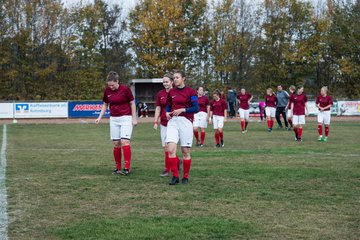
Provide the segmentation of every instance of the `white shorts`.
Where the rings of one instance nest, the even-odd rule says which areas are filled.
[[[165,147],[166,143],[166,137],[167,127],[160,124],[160,132],[162,147]]]
[[[318,116],[317,114],[317,119],[318,123],[322,123],[320,124],[324,123],[325,125],[329,125],[330,123],[331,115],[331,111],[319,111]]]
[[[305,123],[305,115],[293,115],[292,120],[293,120],[293,124],[296,125],[304,125]]]
[[[239,107],[238,113],[239,111],[240,118],[243,119],[248,120],[249,118],[249,111],[250,113],[249,109],[247,110],[240,108]]]
[[[269,116],[273,118],[275,117],[276,109],[277,108],[271,107],[266,107],[265,110],[267,118]]]
[[[207,113],[205,112],[199,112],[195,114],[194,115],[193,127],[196,128],[200,127],[201,128],[207,128],[208,123],[207,120]]]
[[[223,128],[224,126],[224,116],[213,115],[213,127],[214,129]]]
[[[192,146],[193,136],[193,129],[192,122],[186,118],[182,116],[177,116],[179,117],[173,117],[169,120],[166,133],[166,143],[176,143],[176,145],[180,139],[180,145],[183,147],[190,147]]]
[[[131,138],[133,128],[132,121],[132,116],[129,116],[113,117],[111,115],[110,120],[110,135],[112,140],[128,139],[129,141]]]
[[[292,118],[292,110],[288,109],[287,112],[287,118]]]

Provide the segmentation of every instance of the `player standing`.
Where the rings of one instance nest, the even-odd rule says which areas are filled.
[[[267,89],[267,94],[265,99],[265,103],[266,107],[265,108],[266,116],[267,120],[268,132],[272,132],[272,130],[274,123],[276,111],[277,102],[277,98],[272,89],[270,88]]]
[[[246,133],[249,120],[249,105],[253,97],[250,93],[246,92],[247,91],[243,88],[237,96],[237,98],[239,102],[239,109],[240,121],[241,125],[242,133]]]
[[[289,125],[289,126],[288,130],[290,131],[293,127],[292,114],[291,103],[290,101],[292,97],[293,96],[296,89],[294,85],[291,85],[289,88],[289,92],[290,92],[289,96],[289,100],[287,106],[286,105],[287,113],[287,118]]]
[[[219,90],[215,90],[213,94],[213,99],[210,104],[210,111],[209,122],[211,125],[211,120],[213,117],[213,127],[215,132],[214,137],[215,135],[216,147],[224,147],[224,143],[223,130],[224,122],[226,122],[227,112],[227,105],[224,99],[221,99],[221,94]]]
[[[196,137],[197,142],[197,146],[203,147],[205,138],[205,130],[207,127],[209,117],[210,107],[209,99],[205,96],[204,95],[203,87],[199,86],[197,90],[198,102],[199,109],[198,113],[194,114],[193,128],[195,139]],[[200,128],[200,140],[199,142],[199,137],[198,128]]]
[[[195,90],[185,85],[185,73],[182,71],[175,71],[174,76],[174,82],[175,88],[170,89],[167,98],[167,109],[166,116],[169,121],[168,123],[166,135],[166,141],[168,145],[169,158],[168,159],[173,176],[169,184],[172,185],[176,185],[179,181],[178,166],[179,160],[177,156],[176,157],[177,143],[180,141],[183,159],[183,172],[182,184],[189,184],[189,173],[192,160],[191,158],[190,151],[193,139],[193,128],[192,124],[194,113],[198,113],[198,98]]]
[[[330,109],[333,104],[333,100],[332,100],[331,96],[328,96],[328,89],[325,85],[324,87],[322,87],[320,92],[320,96],[317,97],[316,102],[316,106],[318,107],[319,111],[317,118],[318,124],[318,130],[319,136],[318,141],[322,141],[327,142],[328,140],[329,128],[331,116],[331,112]],[[322,130],[322,124],[326,125],[325,126],[325,136],[323,139]]]
[[[104,91],[103,102],[104,102],[100,113],[98,117],[95,121],[96,125],[100,122],[109,106],[110,112],[110,135],[114,145],[113,152],[116,168],[112,173],[115,174],[127,175],[130,173],[131,163],[131,148],[130,143],[133,127],[137,125],[136,112],[136,108],[133,95],[129,87],[119,84],[119,77],[117,73],[113,71],[110,71],[107,77],[107,81],[108,87]],[[125,166],[123,170],[121,170],[121,159],[122,155],[121,151],[123,151]]]
[[[160,176],[165,177],[169,175],[170,169],[168,158],[169,158],[169,154],[167,148],[166,139],[166,135],[168,120],[166,116],[167,97],[168,93],[172,88],[173,84],[173,76],[170,74],[166,74],[163,78],[163,83],[164,89],[159,91],[156,96],[156,105],[154,121],[154,129],[157,130],[158,126],[158,122],[160,118],[160,133],[162,146],[164,150],[165,158],[165,167],[163,171]]]
[[[291,104],[291,108],[293,112],[292,117],[293,115],[293,127],[295,134],[295,140],[298,141],[302,141],[302,126],[305,125],[305,114],[307,117],[308,113],[307,101],[307,97],[303,92],[304,90],[303,86],[299,86],[298,85],[296,94],[293,95],[291,101],[290,99]]]

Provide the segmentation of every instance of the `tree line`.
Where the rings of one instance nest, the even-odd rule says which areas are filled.
[[[80,3],[70,6],[64,5],[61,0],[20,0],[14,1],[0,0],[0,100],[52,100],[75,99],[84,100],[101,98],[107,72],[111,70],[117,71],[125,84],[132,78],[157,78],[174,69],[182,69],[186,71],[189,84],[194,86],[201,85],[210,90],[229,86],[247,89],[256,95],[263,96],[266,88],[282,84],[286,87],[290,85],[304,85],[307,93],[311,95],[317,94],[321,86],[326,85],[336,98],[356,99],[360,97],[360,0],[332,0],[313,2],[302,0],[265,0],[261,1],[241,0],[210,1],[206,0],[140,0],[128,13],[119,5],[109,5],[103,0],[96,0],[90,3]]]

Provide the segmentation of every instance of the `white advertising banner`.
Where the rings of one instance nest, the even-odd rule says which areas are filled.
[[[13,107],[13,103],[0,103],[0,119],[9,118],[13,118],[13,112],[14,108]]]
[[[360,101],[338,101],[339,115],[348,116],[353,116],[360,115]]]
[[[67,118],[68,116],[68,103],[66,102],[18,102],[14,103],[15,107],[14,106],[15,114],[15,118]]]

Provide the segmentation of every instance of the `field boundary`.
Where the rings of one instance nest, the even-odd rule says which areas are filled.
[[[6,123],[3,127],[2,147],[1,148],[1,157],[0,178],[0,240],[7,240],[8,238],[8,222],[7,205],[7,201],[6,180],[6,158],[7,136],[7,127]]]

